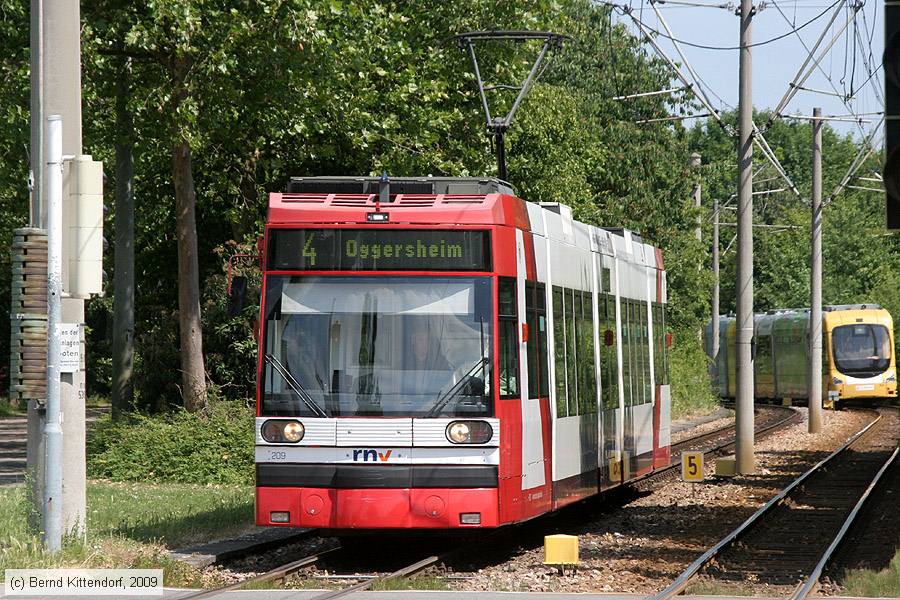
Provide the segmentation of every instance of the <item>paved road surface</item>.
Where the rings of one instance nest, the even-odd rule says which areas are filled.
[[[0,418],[0,486],[16,485],[24,482],[26,464],[27,440],[27,418],[23,416],[10,418]],[[109,409],[87,408],[87,422],[89,426]]]

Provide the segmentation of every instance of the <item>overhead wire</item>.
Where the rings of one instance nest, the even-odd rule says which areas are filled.
[[[763,41],[750,44],[746,47],[752,48],[767,45],[793,35],[813,23],[826,14],[833,8],[846,0],[836,0],[832,4],[812,18],[789,31],[769,39]],[[727,51],[740,50],[742,46],[715,46],[695,43],[668,35],[644,23],[642,17],[631,17],[641,21],[648,31],[656,35],[684,45],[686,46],[709,50],[720,50]],[[599,0],[599,3],[615,7],[627,14],[633,11],[631,7],[606,0]]]
[[[668,65],[678,79],[694,92],[696,97],[710,113],[723,129],[728,129],[721,116],[712,106],[708,98],[701,87],[695,83],[691,83],[681,70],[648,32],[648,26],[642,21],[633,15],[633,11],[624,11],[633,20],[647,40],[657,53]],[[763,134],[754,122],[753,126],[754,132],[753,140],[773,166],[787,183],[794,194],[801,198],[801,194],[780,163],[775,153],[771,149]],[[694,72],[693,68],[678,44],[674,44],[676,49],[690,72]],[[658,18],[667,30],[670,31],[664,18],[657,13]]]
[[[783,109],[796,93],[793,89],[804,89],[802,83],[795,84],[796,80],[800,75],[819,46],[839,13],[841,9],[837,9],[834,14],[832,20],[828,23],[812,50],[798,33],[796,37],[807,52],[807,58],[790,84],[788,91],[779,103],[778,107],[764,128],[765,131],[770,127],[774,119],[780,117]],[[845,93],[840,92],[831,75],[827,74],[821,64],[821,56],[814,64],[814,69],[819,71],[824,77],[834,92],[841,100],[847,111],[854,114],[855,111]],[[788,18],[781,9],[777,0],[770,0],[785,21],[789,22]],[[865,138],[866,132],[861,123],[856,123],[860,133]],[[804,81],[812,74],[812,70],[804,77]]]

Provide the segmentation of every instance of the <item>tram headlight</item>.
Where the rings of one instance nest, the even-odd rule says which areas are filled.
[[[261,430],[261,435],[266,442],[273,443],[295,443],[300,441],[304,437],[305,429],[301,422],[290,420],[270,420],[263,423]]]
[[[297,442],[301,440],[305,432],[304,427],[300,422],[292,421],[286,424],[283,431],[285,439],[290,442]]]
[[[454,421],[449,424],[446,429],[446,437],[451,443],[458,444],[482,444],[487,442],[492,438],[493,432],[491,425],[484,421]]]

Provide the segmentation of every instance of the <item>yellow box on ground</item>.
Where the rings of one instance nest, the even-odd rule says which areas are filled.
[[[716,464],[715,475],[718,477],[732,477],[736,475],[736,463],[734,455],[733,456],[716,459]]]
[[[681,468],[682,480],[686,482],[704,482],[704,468],[703,463],[704,455],[702,451],[689,451],[681,453]]]
[[[579,563],[578,552],[578,540],[577,536],[559,534],[553,535],[545,536],[545,557],[544,564],[553,565],[575,565]]]

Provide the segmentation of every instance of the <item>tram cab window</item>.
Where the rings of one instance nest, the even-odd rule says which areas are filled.
[[[490,277],[383,276],[379,277],[269,276],[267,280],[263,349],[262,396],[262,415],[318,417],[359,416],[488,416],[494,413],[491,398],[492,314],[492,285]]]
[[[518,378],[519,374],[519,361],[517,325],[518,321],[517,300],[517,286],[515,278],[505,277],[499,277],[498,298],[499,336],[500,352],[498,370],[500,398],[518,398],[520,394]]]
[[[860,323],[859,324],[836,326],[832,332],[832,344],[835,368],[842,373],[849,375],[866,376],[871,376],[884,372],[891,364],[891,352],[890,335],[885,325]]]

